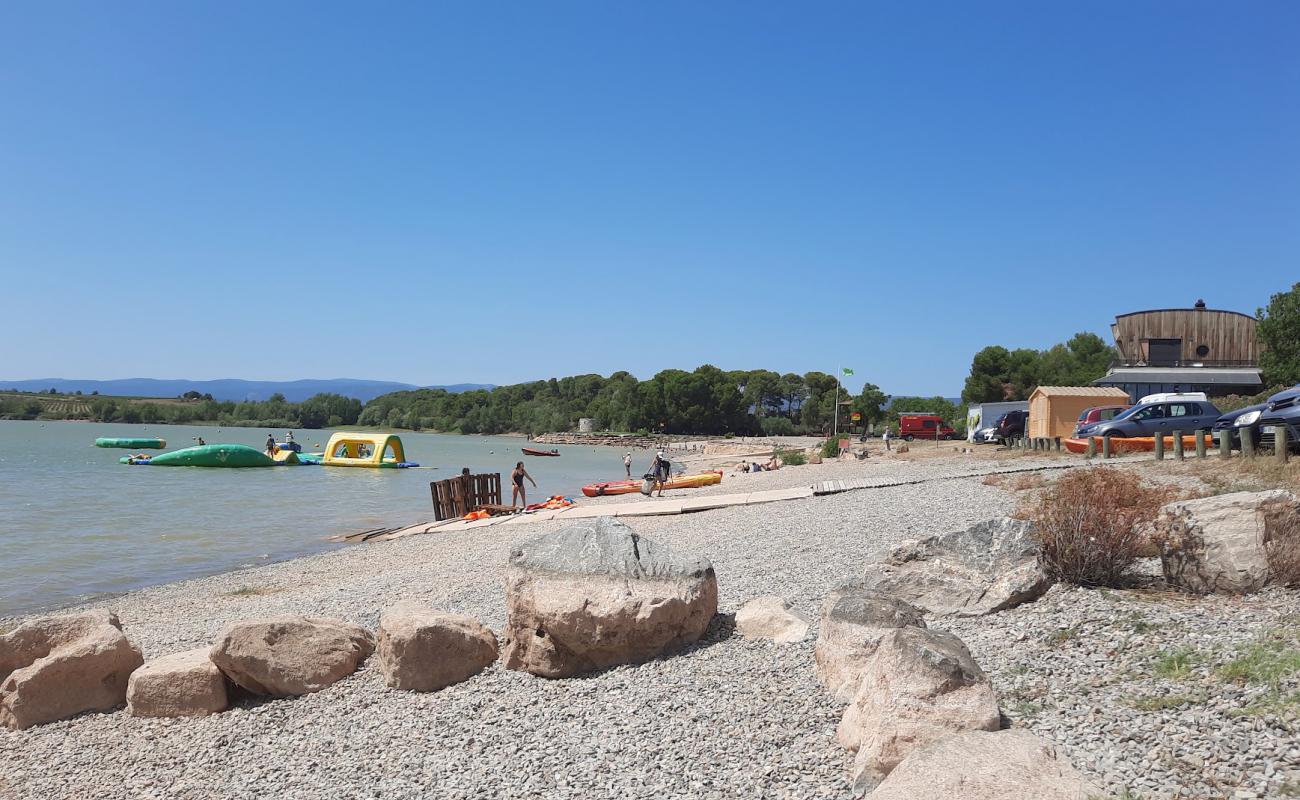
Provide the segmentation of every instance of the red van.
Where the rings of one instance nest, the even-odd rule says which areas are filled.
[[[917,438],[950,440],[956,437],[954,429],[944,424],[943,419],[939,415],[919,413],[921,414],[900,414],[899,419],[899,436],[908,442]]]

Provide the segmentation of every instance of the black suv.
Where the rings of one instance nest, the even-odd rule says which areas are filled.
[[[1024,435],[1029,411],[1017,410],[1004,413],[998,418],[994,425],[995,435],[1003,444],[1009,439],[1020,437]]]

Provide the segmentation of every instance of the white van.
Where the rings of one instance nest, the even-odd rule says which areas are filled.
[[[1158,393],[1145,396],[1138,400],[1138,405],[1142,404],[1158,402],[1183,401],[1208,401],[1206,393],[1202,392],[1190,392],[1184,393],[1174,392],[1172,393]]]

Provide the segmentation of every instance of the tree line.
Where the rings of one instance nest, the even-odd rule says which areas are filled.
[[[837,378],[824,372],[783,373],[767,370],[726,371],[706,364],[690,372],[669,368],[644,381],[622,370],[607,377],[588,374],[457,393],[436,388],[389,393],[365,403],[335,394],[320,394],[296,404],[278,394],[265,401],[223,402],[193,392],[174,400],[160,401],[95,396],[77,397],[75,406],[65,402],[70,396],[29,395],[12,400],[0,397],[0,417],[62,419],[161,424],[200,424],[306,429],[350,425],[469,434],[528,433],[574,430],[581,418],[592,418],[598,430],[677,435],[745,435],[828,434],[836,425]],[[895,422],[899,411],[935,411],[956,427],[964,421],[964,411],[942,398],[891,398],[869,382],[856,395],[839,390],[838,428],[843,432],[866,423]],[[860,421],[855,427],[850,416],[860,414]]]

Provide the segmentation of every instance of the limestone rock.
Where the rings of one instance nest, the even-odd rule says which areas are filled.
[[[717,584],[713,567],[707,559],[682,555],[640,536],[612,518],[597,518],[528,540],[514,549],[509,558],[506,592],[508,618],[502,653],[506,667],[552,678],[569,676],[613,665],[644,661],[696,641],[705,631],[717,609]]]
[[[203,716],[225,710],[228,706],[226,678],[211,660],[206,647],[168,655],[149,661],[131,674],[127,689],[127,712],[135,716],[164,717]]]
[[[961,640],[948,632],[904,626],[884,634],[837,729],[837,737],[843,746],[858,750],[853,769],[854,788],[860,792],[870,791],[914,750],[957,733],[972,730],[998,730],[1000,714],[992,686]]]
[[[926,627],[922,612],[904,601],[859,587],[844,587],[831,593],[823,604],[818,638],[815,647],[816,674],[831,694],[841,701],[849,701],[856,692],[860,678],[885,633],[901,627]]]
[[[972,731],[955,735],[915,750],[902,761],[869,796],[870,800],[1015,800],[1089,800],[1106,796],[1103,791],[1085,779],[1052,744],[1022,728],[995,732]]]
[[[255,694],[275,696],[295,696],[317,691],[353,673],[374,650],[374,640],[370,633],[358,625],[340,620],[294,616],[278,616],[235,623],[225,629],[211,648],[210,657],[220,670],[236,684]]]
[[[736,629],[745,639],[765,639],[780,643],[792,643],[801,641],[806,637],[811,622],[802,614],[792,609],[787,601],[777,596],[767,595],[755,598],[744,605],[735,616]]]
[[[1258,492],[1239,492],[1172,503],[1163,507],[1155,522],[1156,537],[1161,545],[1162,567],[1167,581],[1190,591],[1200,593],[1220,592],[1238,594],[1256,591],[1268,582],[1270,571],[1266,546],[1286,526],[1300,525],[1300,503],[1294,495],[1284,489]]]
[[[983,522],[966,529],[902,543],[881,561],[867,565],[863,586],[898,598],[935,615],[980,616],[1013,607],[1041,596],[1052,583],[1037,563],[1038,547],[1032,535],[1032,524],[1021,520],[1000,518]]]
[[[114,709],[124,703],[129,676],[143,661],[140,651],[123,635],[118,617],[104,609],[75,614],[46,617],[29,622],[0,637],[0,725],[15,729],[56,721],[85,711]]]
[[[494,662],[499,654],[495,634],[472,617],[441,612],[421,603],[407,600],[399,602],[382,613],[378,632],[377,659],[379,669],[389,687],[418,691],[435,691],[470,678]]]

